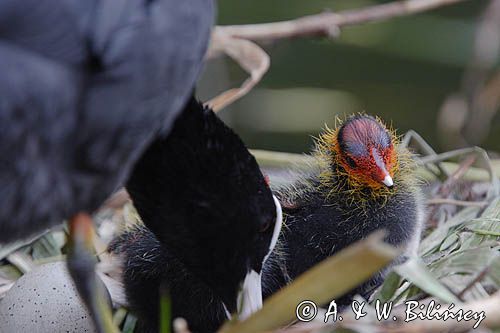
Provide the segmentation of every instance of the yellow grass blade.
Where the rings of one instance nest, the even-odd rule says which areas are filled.
[[[278,328],[294,320],[297,306],[302,300],[309,300],[315,302],[318,306],[329,303],[332,299],[341,296],[367,279],[389,263],[398,255],[399,251],[383,242],[384,232],[376,232],[364,240],[358,242],[340,252],[336,255],[325,260],[308,271],[298,278],[293,283],[272,296],[265,302],[262,309],[243,322],[231,321],[222,327],[219,333],[252,333],[268,331]]]

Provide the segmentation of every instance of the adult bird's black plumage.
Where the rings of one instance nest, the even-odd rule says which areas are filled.
[[[0,243],[22,238],[51,226],[80,211],[93,211],[126,177],[132,164],[155,135],[168,133],[170,126],[192,89],[205,53],[213,20],[213,0],[143,0],[139,1],[77,0],[1,0],[0,6],[0,133]]]
[[[392,245],[405,248],[407,255],[415,255],[422,228],[423,212],[422,194],[418,186],[413,164],[408,151],[400,145],[396,135],[387,129],[381,121],[366,115],[359,115],[349,118],[334,130],[329,130],[322,134],[318,140],[311,171],[299,175],[293,183],[279,188],[275,192],[282,204],[285,218],[283,230],[279,240],[280,251],[275,251],[265,265],[263,276],[263,288],[266,297],[289,283],[314,265],[373,232],[380,229],[386,229],[385,241]],[[347,306],[355,292],[367,297],[383,280],[386,269],[345,297],[337,300],[337,304]]]
[[[238,136],[211,111],[192,99],[176,121],[169,136],[155,141],[136,164],[127,185],[127,189],[144,224],[118,238],[111,247],[112,251],[124,254],[124,282],[130,306],[137,313],[143,332],[158,332],[158,311],[159,287],[163,284],[170,290],[174,317],[185,317],[192,332],[214,332],[227,317],[227,312],[233,313],[238,309],[244,317],[259,307],[262,301],[260,278],[263,262],[276,242],[281,224],[281,208],[271,192],[255,160]]]

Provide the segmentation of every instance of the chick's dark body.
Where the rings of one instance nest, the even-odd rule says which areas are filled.
[[[221,300],[204,281],[198,278],[187,269],[183,263],[170,253],[165,245],[161,244],[152,232],[144,226],[137,226],[132,230],[126,232],[113,242],[110,250],[123,255],[126,259],[123,276],[129,306],[139,318],[136,333],[157,333],[160,309],[159,298],[160,289],[164,288],[165,295],[170,297],[172,309],[172,318],[182,317],[186,319],[192,332],[215,332],[220,325],[227,317]]]
[[[283,202],[287,202],[291,194],[299,188],[304,190],[292,204],[283,206],[284,224],[279,242],[280,251],[274,251],[264,270],[263,279],[264,296],[267,297],[281,288],[318,263],[357,241],[364,238],[376,230],[385,229],[386,233],[385,241],[392,245],[407,248],[407,253],[412,251],[410,243],[414,243],[418,240],[420,232],[419,219],[419,194],[412,188],[398,183],[390,190],[394,193],[385,198],[370,198],[360,208],[360,202],[352,199],[347,192],[332,192],[327,195],[325,190],[320,190],[320,186],[317,180],[317,174],[310,178],[301,180],[290,187],[277,190],[278,196]],[[380,272],[367,282],[340,299],[336,300],[337,304],[344,306],[348,305],[356,293],[368,298],[372,290],[383,281],[384,272]]]

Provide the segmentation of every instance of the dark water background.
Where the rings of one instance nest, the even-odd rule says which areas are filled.
[[[263,46],[271,57],[271,68],[262,81],[251,93],[221,113],[222,117],[241,134],[247,144],[253,148],[298,152],[308,151],[311,146],[311,135],[316,135],[326,123],[333,126],[335,116],[364,111],[381,117],[403,133],[409,129],[417,130],[437,150],[451,149],[458,144],[446,136],[438,125],[439,110],[448,96],[461,88],[464,69],[470,60],[476,26],[487,1],[473,0],[425,13],[382,22],[342,28],[341,36],[337,40],[315,39],[284,40]],[[371,5],[385,1],[331,0],[219,0],[219,24],[244,24],[284,20],[319,12],[327,8],[335,11]],[[227,88],[239,85],[246,77],[245,73],[229,59],[220,59],[211,62],[207,67],[199,90],[201,97],[206,99]],[[496,115],[490,133],[480,145],[492,150],[500,151],[500,117]]]

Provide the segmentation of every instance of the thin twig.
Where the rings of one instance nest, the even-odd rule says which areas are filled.
[[[461,2],[466,0],[406,0],[371,6],[360,9],[343,11],[337,13],[327,12],[319,14],[302,17],[293,20],[269,23],[229,26],[222,26],[217,28],[222,30],[233,37],[262,42],[280,39],[298,37],[334,37],[338,35],[338,29],[343,26],[353,25],[363,23],[385,20],[391,18],[414,14],[426,11],[440,7]]]
[[[489,273],[491,267],[487,266],[473,279],[467,284],[457,296],[461,299],[463,300],[463,297],[465,293],[469,290],[477,283],[483,280],[485,276]]]
[[[249,40],[232,37],[221,30],[215,29],[212,35],[212,42],[207,54],[208,59],[222,53],[226,54],[239,64],[240,67],[250,74],[249,78],[245,80],[239,88],[230,89],[220,94],[206,103],[209,106],[216,112],[231,104],[248,93],[261,79],[268,69],[270,65],[270,57],[260,46]]]
[[[485,207],[488,203],[483,201],[477,202],[473,202],[443,198],[432,198],[434,199],[430,199],[427,201],[427,205],[436,205],[447,204],[451,205],[469,207],[467,206],[478,207]]]
[[[440,187],[438,191],[441,197],[445,198],[450,195],[451,191],[453,187],[457,182],[466,172],[472,165],[476,161],[476,156],[470,155],[465,160],[460,163],[458,168],[454,171]],[[436,215],[438,211],[439,207],[435,206],[432,209],[428,216],[429,216],[428,225],[436,227],[439,219]],[[436,199],[443,199],[441,198],[433,198]]]
[[[444,197],[448,196],[451,192],[452,187],[462,178],[469,168],[473,165],[477,158],[475,155],[469,155],[464,161],[459,164],[459,168],[452,174],[448,178],[441,186],[439,192]]]
[[[500,193],[500,186],[499,181],[496,174],[495,169],[486,151],[479,147],[469,147],[446,152],[433,156],[427,156],[419,159],[419,164],[434,163],[446,160],[453,158],[458,157],[474,154],[483,162],[485,168],[488,172],[491,184],[491,187],[488,193],[488,198],[499,195]]]
[[[409,130],[404,136],[401,142],[401,146],[409,148],[412,141],[417,145],[420,151],[427,155],[432,156],[437,155],[436,151],[432,148],[422,136],[417,132],[413,130]],[[448,172],[443,168],[442,163],[436,163],[436,167],[437,167],[441,175],[438,175],[431,169],[429,165],[424,166],[431,172],[436,175],[437,178],[445,177],[449,176]]]
[[[253,42],[269,41],[294,37],[337,37],[340,32],[340,27],[350,25],[383,20],[396,17],[418,13],[436,8],[461,2],[467,0],[409,0],[399,1],[353,10],[344,11],[336,13],[328,12],[303,17],[287,21],[260,24],[217,26],[213,31],[211,44],[207,54],[207,58],[213,58],[222,54],[228,55],[240,65],[250,76],[239,88],[229,89],[206,103],[217,112],[245,95],[258,83],[268,70],[270,62],[270,58],[265,51]]]

